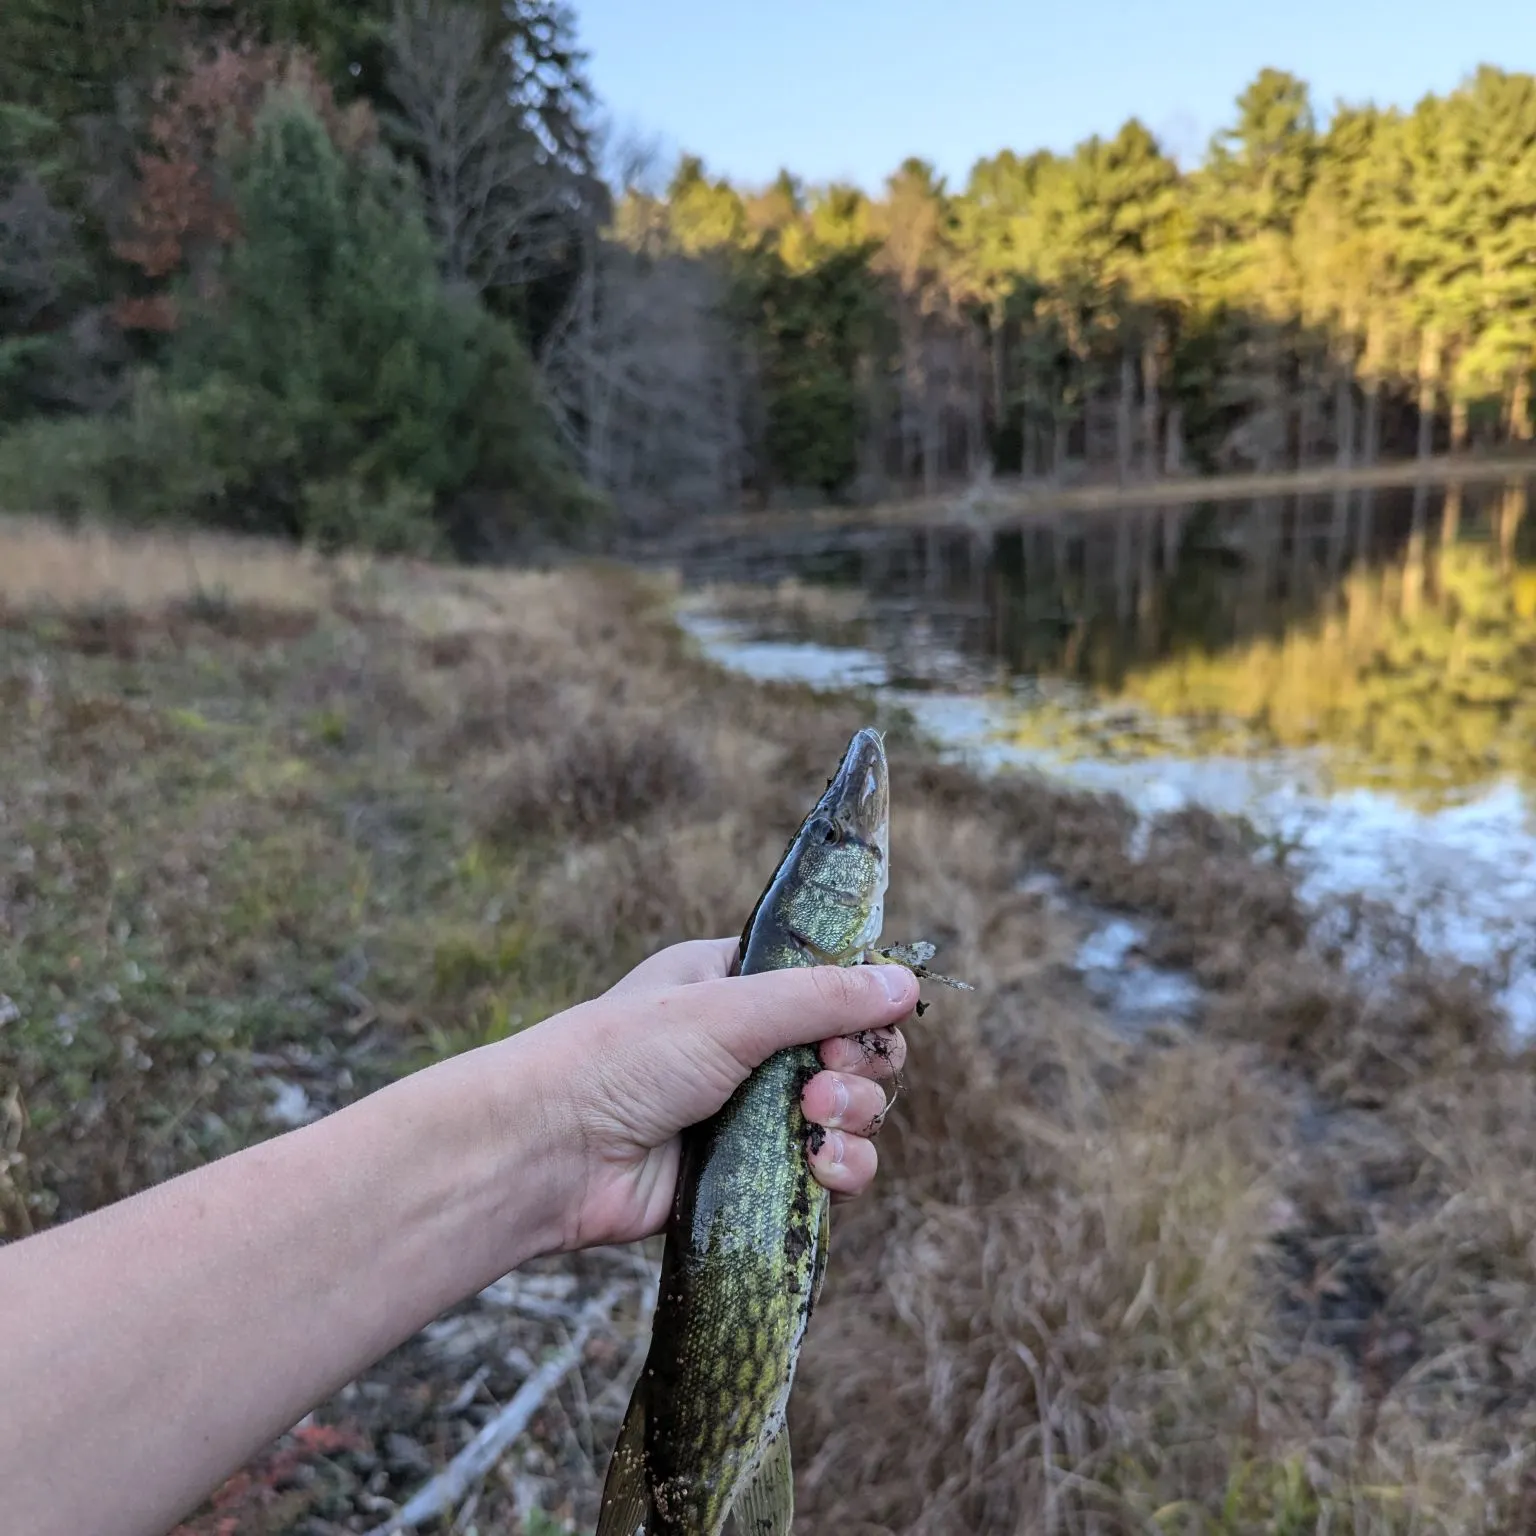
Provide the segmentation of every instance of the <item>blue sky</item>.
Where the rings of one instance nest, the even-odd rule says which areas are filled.
[[[1233,98],[1268,63],[1305,77],[1323,117],[1336,99],[1410,105],[1427,91],[1448,91],[1480,62],[1536,71],[1536,0],[1284,0],[1238,6],[1211,0],[1063,0],[1051,7],[1001,0],[574,0],[594,84],[618,127],[653,135],[669,157],[682,149],[701,154],[711,170],[747,183],[766,183],[783,164],[813,182],[848,178],[874,191],[906,155],[921,154],[958,185],[976,158],[1002,149],[1067,148],[1092,132],[1111,133],[1131,114],[1140,117],[1186,165],[1197,161],[1210,134],[1231,120]]]

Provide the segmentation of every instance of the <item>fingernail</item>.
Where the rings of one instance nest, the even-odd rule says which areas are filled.
[[[849,1104],[849,1089],[845,1081],[840,1077],[835,1077],[833,1081],[833,1095],[834,1105],[831,1118],[840,1121]]]
[[[841,1167],[844,1161],[845,1151],[845,1140],[842,1133],[834,1130],[829,1132],[824,1146],[827,1166],[832,1167]]]
[[[893,1004],[909,1001],[914,984],[911,972],[900,966],[890,965],[880,965],[873,968],[878,975],[889,999]]]

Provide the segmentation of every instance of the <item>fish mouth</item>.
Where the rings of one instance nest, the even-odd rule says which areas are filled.
[[[877,853],[883,865],[887,857],[889,836],[889,774],[882,734],[866,726],[855,734],[846,750],[841,764],[821,801],[821,811],[845,839],[863,844]]]

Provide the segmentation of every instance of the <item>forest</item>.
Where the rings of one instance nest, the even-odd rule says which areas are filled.
[[[576,12],[555,0],[268,0],[9,0],[0,14],[0,507],[271,531],[321,544],[493,556],[533,539],[594,539],[719,511],[931,495],[995,474],[1064,483],[1371,461],[1529,441],[1536,356],[1536,77],[1484,66],[1452,93],[1403,108],[1337,104],[1323,115],[1301,79],[1267,68],[1245,87],[1198,167],[1183,171],[1136,119],[1065,154],[1001,150],[953,188],[925,161],[905,161],[878,191],[805,184],[787,170],[768,188],[734,187],[692,155],[669,167],[645,143],[613,133],[590,83]]]

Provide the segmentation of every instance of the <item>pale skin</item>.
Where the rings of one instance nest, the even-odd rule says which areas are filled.
[[[829,1131],[810,1160],[815,1177],[839,1199],[860,1194],[876,1174],[875,1132],[887,1101],[880,1081],[899,1071],[906,1047],[896,1027],[917,1002],[917,981],[899,966],[829,967],[728,978],[735,939],[678,944],[645,961],[606,993],[511,1039],[438,1063],[328,1117],[0,1251],[0,1476],[7,1530],[24,1536],[161,1536],[277,1435],[443,1311],[536,1256],[640,1239],[663,1229],[676,1181],[680,1130],[713,1114],[756,1064],[787,1045],[819,1043],[823,1069],[804,1088],[805,1117]]]

